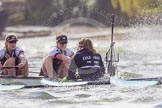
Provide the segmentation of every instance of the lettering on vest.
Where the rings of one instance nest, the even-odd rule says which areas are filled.
[[[85,60],[90,60],[91,58],[91,56],[85,56],[82,58],[85,62]]]
[[[100,57],[98,56],[93,56],[93,59],[96,60],[100,60]]]

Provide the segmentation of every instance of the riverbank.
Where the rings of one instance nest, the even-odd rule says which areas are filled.
[[[5,36],[9,33],[13,32],[13,33],[17,34],[18,38],[26,38],[39,37],[54,36],[58,34],[59,33],[63,33],[67,35],[69,39],[76,40],[74,39],[83,38],[94,38],[106,40],[104,39],[110,39],[111,33],[111,28],[99,28],[83,26],[77,26],[59,27],[53,27],[35,26],[8,26],[10,27],[6,27],[5,32],[4,30],[3,35],[0,39],[3,40]],[[118,28],[119,29],[114,31],[117,31],[113,34],[115,34],[115,39],[124,39],[127,37],[121,37],[126,34],[125,33],[126,31],[124,29]]]
[[[3,33],[3,37],[0,37],[0,40],[4,39],[5,36],[9,33],[13,32],[17,34],[18,38],[31,38],[52,36],[56,36],[58,33],[62,33],[67,35],[69,39],[74,40],[81,38],[88,38],[104,40],[110,40],[112,34],[111,33],[111,27],[105,28],[98,27],[100,28],[85,26],[58,26],[54,27],[36,26],[24,26],[20,25],[22,26],[12,26],[6,27],[5,31]],[[152,32],[154,32],[156,37],[160,38],[159,34],[162,33],[162,31],[158,28],[162,28],[158,26],[153,27],[156,28],[154,31],[150,28],[153,28],[149,26],[135,26],[133,27],[114,27],[114,31],[113,36],[114,34],[114,40],[125,40],[129,38],[139,39],[140,38],[145,38],[149,36],[151,31]],[[140,32],[140,36],[139,34]]]
[[[40,26],[25,26],[19,25],[21,26],[10,26],[6,27],[4,32],[2,33],[2,37],[0,37],[2,39],[4,39],[5,36],[10,33],[15,33],[16,34],[18,38],[25,38],[36,37],[40,36],[38,37],[43,36],[49,36],[51,33],[51,28],[50,27]]]

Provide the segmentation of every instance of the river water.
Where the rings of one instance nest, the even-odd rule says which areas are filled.
[[[7,108],[59,108],[87,108],[91,107],[96,108],[104,107],[111,108],[131,108],[129,107],[136,108],[138,107],[143,108],[162,108],[162,86],[158,85],[149,87],[123,87],[112,85],[89,85],[91,86],[75,87],[59,87],[37,88],[23,89],[19,90],[7,91],[0,91],[0,107]],[[122,28],[125,31],[124,36],[125,38],[115,40],[116,44],[115,43],[115,48],[120,49],[120,61],[121,62],[117,63],[118,67],[118,73],[126,72],[138,74],[142,77],[151,77],[162,76],[162,45],[161,40],[162,42],[162,36],[161,26],[138,26],[134,28],[129,28],[129,30]],[[18,43],[25,51],[26,57],[28,58],[30,70],[31,71],[30,75],[37,75],[41,66],[42,60],[46,53],[51,47],[55,45],[55,41],[54,36],[48,36],[46,37],[38,37],[22,39],[19,39]],[[103,60],[105,56],[105,52],[109,49],[110,40],[101,40],[98,38],[93,38],[93,42],[98,51],[102,53]],[[76,51],[76,47],[79,40],[78,39],[74,40],[69,40],[68,46],[73,49]],[[3,48],[3,42],[1,39],[0,43],[0,47]],[[115,32],[114,35],[115,38]]]

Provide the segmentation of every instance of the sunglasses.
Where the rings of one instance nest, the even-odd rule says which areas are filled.
[[[18,43],[15,41],[11,41],[8,43]]]
[[[67,42],[63,42],[65,43],[59,43],[62,44],[67,44]]]

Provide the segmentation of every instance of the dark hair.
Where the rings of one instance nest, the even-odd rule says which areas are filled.
[[[96,54],[96,50],[94,49],[93,44],[91,40],[87,38],[81,38],[81,40],[79,42],[79,47],[77,48],[82,49],[83,48],[88,50],[89,51],[91,52],[89,53]]]

